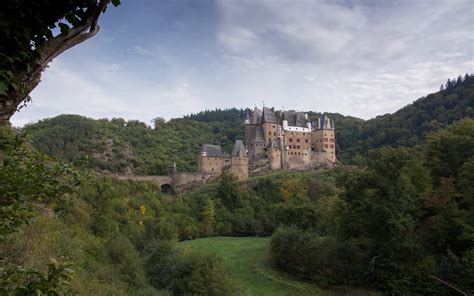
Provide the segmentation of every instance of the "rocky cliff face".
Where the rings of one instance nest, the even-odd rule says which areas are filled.
[[[101,139],[96,138],[91,141],[95,144],[91,154],[92,161],[97,163],[95,170],[105,172],[111,172],[106,168],[109,166],[116,168],[115,173],[126,175],[133,175],[133,166],[134,154],[132,148],[126,144],[115,141],[111,138]],[[108,166],[104,166],[105,163]]]

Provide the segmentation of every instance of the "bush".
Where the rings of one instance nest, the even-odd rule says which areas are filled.
[[[120,273],[123,280],[132,286],[138,286],[136,287],[144,286],[145,282],[145,278],[144,271],[141,260],[139,254],[134,247],[130,241],[121,234],[117,234],[107,242],[106,246],[109,258],[114,265],[118,268]]]
[[[361,249],[351,242],[337,242],[335,238],[331,237],[324,237],[316,236],[314,232],[301,230],[294,227],[281,227],[273,235],[270,247],[273,261],[279,267],[300,277],[316,281],[319,286],[323,286],[339,284],[351,284],[356,282],[363,274],[363,264],[365,257]]]
[[[231,295],[235,294],[235,287],[231,281],[229,273],[225,268],[221,260],[215,256],[201,253],[190,249],[182,250],[173,248],[172,244],[168,243],[161,243],[156,246],[155,252],[151,255],[146,264],[147,275],[151,284],[158,289],[165,289],[170,291],[175,295]]]

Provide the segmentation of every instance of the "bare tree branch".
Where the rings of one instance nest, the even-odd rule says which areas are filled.
[[[467,293],[462,291],[453,285],[435,276],[429,275],[429,277],[438,281],[446,286],[450,288],[458,293],[460,294],[458,295],[468,296],[468,294]]]

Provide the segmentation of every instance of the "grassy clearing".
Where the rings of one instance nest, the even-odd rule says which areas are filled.
[[[375,295],[368,291],[343,288],[331,291],[319,289],[315,284],[297,279],[288,274],[277,271],[271,267],[268,253],[268,249],[270,241],[269,237],[262,238],[254,237],[214,237],[182,242],[182,246],[196,249],[205,252],[214,253],[221,257],[230,270],[243,295],[289,295],[293,296],[314,295],[328,296],[345,295],[350,296]]]

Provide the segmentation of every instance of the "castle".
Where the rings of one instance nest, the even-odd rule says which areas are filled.
[[[286,111],[275,112],[272,108],[263,107],[263,111],[255,106],[252,112],[248,111],[244,120],[245,138],[245,145],[241,140],[237,140],[231,155],[224,153],[219,145],[203,145],[198,161],[198,171],[204,173],[210,173],[217,177],[226,172],[233,174],[240,180],[245,180],[250,173],[262,170],[295,169],[308,169],[321,166],[332,166],[337,162],[335,148],[336,143],[334,122],[325,115],[312,123],[304,112]]]

